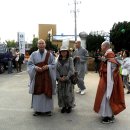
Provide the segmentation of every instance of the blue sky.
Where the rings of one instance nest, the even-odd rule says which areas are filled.
[[[27,41],[31,40],[33,36],[33,34],[38,35],[38,24],[48,24],[46,23],[54,24],[52,23],[57,24],[57,34],[74,34],[74,20],[73,13],[70,13],[71,9],[72,11],[74,7],[73,3],[73,0],[0,0],[0,35],[1,41],[5,40],[6,39],[13,39],[17,40],[17,32],[25,32],[25,36]],[[78,8],[80,11],[77,16],[77,24],[78,32],[84,31],[88,33],[92,31],[98,31],[103,30],[107,32],[109,31],[114,23],[120,21],[120,22],[125,21],[130,21],[130,14],[129,1],[127,0],[81,0],[81,4],[78,4]],[[68,7],[68,3],[70,4]]]

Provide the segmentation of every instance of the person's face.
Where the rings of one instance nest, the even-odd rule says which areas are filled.
[[[45,47],[46,47],[46,43],[42,41],[41,40],[38,44],[38,48],[40,51],[44,51]]]
[[[64,50],[62,51],[61,52],[61,56],[63,57],[67,57],[67,52],[68,51]]]
[[[80,42],[78,40],[76,43],[75,41],[75,46],[76,48],[80,48]]]

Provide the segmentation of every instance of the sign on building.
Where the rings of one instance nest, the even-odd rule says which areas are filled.
[[[19,47],[19,51],[21,54],[25,54],[25,33],[21,32],[18,32],[18,41]]]

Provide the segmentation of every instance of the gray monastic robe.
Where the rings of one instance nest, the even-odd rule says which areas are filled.
[[[85,89],[84,80],[85,74],[87,71],[87,59],[89,55],[87,50],[84,48],[80,47],[79,49],[76,49],[73,55],[75,67],[75,71],[79,72],[78,73],[79,80],[78,84],[77,84],[80,89],[83,90]],[[78,61],[75,60],[75,57],[78,56],[80,57],[80,60]]]
[[[32,94],[33,94],[34,90],[35,78],[36,71],[35,70],[35,64],[39,63],[45,60],[45,59],[47,52],[45,49],[43,55],[40,54],[39,50],[38,50],[32,53],[28,62],[27,69],[30,79],[29,86],[29,93]],[[34,111],[41,112],[45,112],[52,111],[53,109],[53,97],[52,99],[47,97],[45,94],[40,94],[42,95],[33,95],[32,106],[34,110]],[[55,60],[53,55],[51,53],[48,60],[48,62],[49,70],[51,79],[52,81],[52,88],[53,94],[55,94],[56,82],[56,75]]]

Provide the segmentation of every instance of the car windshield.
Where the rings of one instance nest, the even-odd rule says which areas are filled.
[[[0,53],[5,53],[5,47],[2,45],[0,45]]]

